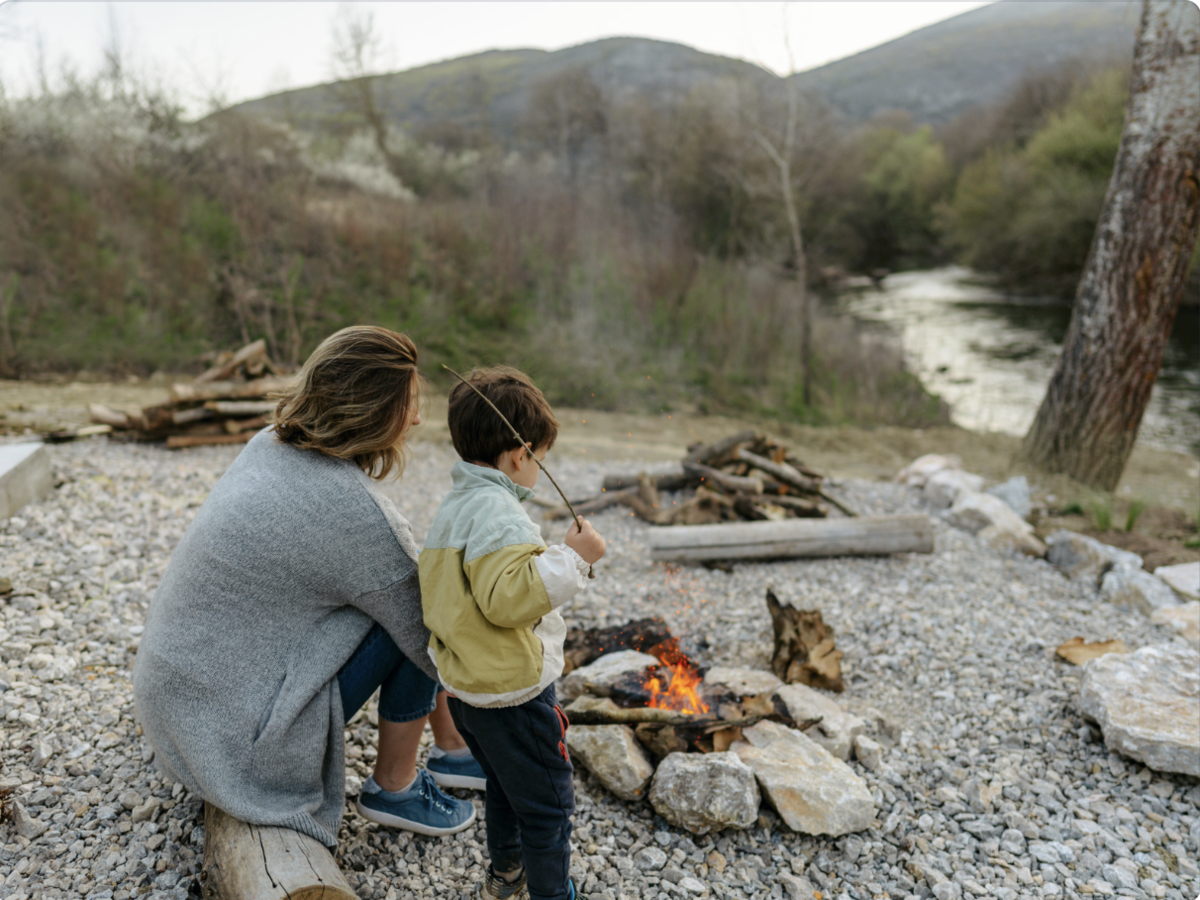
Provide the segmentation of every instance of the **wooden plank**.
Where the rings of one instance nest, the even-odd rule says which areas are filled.
[[[882,555],[905,552],[931,553],[933,549],[933,527],[928,515],[914,515],[845,519],[804,519],[712,525],[663,527],[649,531],[647,538],[653,561],[693,561],[726,559],[840,556],[845,555]]]
[[[200,446],[234,444],[245,443],[252,439],[256,431],[247,431],[237,434],[231,434],[225,433],[209,435],[177,435],[168,437],[166,444],[167,449],[181,449]]]
[[[205,844],[202,894],[205,900],[357,900],[355,894],[327,848],[311,837],[285,828],[252,825],[234,818],[211,804],[205,804]]]
[[[278,404],[274,401],[249,400],[237,401],[214,400],[205,402],[205,408],[220,415],[235,416],[262,416],[274,412]]]
[[[266,344],[264,339],[260,339],[240,348],[227,362],[214,366],[196,378],[194,383],[199,384],[220,381],[227,379],[243,364],[265,359],[266,355]]]
[[[215,400],[228,400],[257,398],[272,393],[286,390],[292,386],[292,380],[272,377],[265,377],[246,382],[214,382],[203,384],[173,384],[169,390],[170,402],[174,404]]]
[[[721,457],[729,453],[739,444],[755,441],[760,435],[751,428],[709,444],[697,447],[688,453],[683,459],[683,463],[700,463],[714,466],[721,464]]]
[[[732,475],[699,463],[684,462],[683,466],[686,472],[734,493],[762,494],[764,490],[763,480],[755,477],[739,476]]]
[[[119,410],[112,409],[102,404],[94,403],[88,403],[87,408],[90,422],[107,425],[120,429],[127,429],[132,427],[129,414]]]

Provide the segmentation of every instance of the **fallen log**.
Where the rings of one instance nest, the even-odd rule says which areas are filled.
[[[635,486],[616,491],[610,491],[602,494],[588,501],[574,504],[576,513],[580,516],[601,511],[624,501],[626,497],[636,495],[639,489]],[[546,520],[552,520],[570,517],[570,511],[564,506],[555,505],[544,512],[542,517]]]
[[[815,494],[820,493],[820,481],[803,475],[787,463],[777,463],[741,447],[737,452],[737,459],[789,486],[806,493]]]
[[[168,437],[166,444],[167,449],[181,449],[200,446],[213,445],[238,444],[247,442],[254,437],[255,431],[246,431],[238,434],[231,434],[225,433],[206,435],[176,435]]]
[[[709,444],[699,446],[689,451],[683,459],[684,463],[699,463],[715,467],[738,458],[730,453],[740,444],[747,443],[760,439],[760,435],[752,429],[748,429]]]
[[[257,431],[262,429],[267,423],[266,417],[258,416],[253,418],[231,419],[224,420],[222,424],[225,431],[230,434],[237,434],[248,431]]]
[[[667,527],[651,530],[647,536],[653,561],[697,561],[719,559],[806,557],[856,555],[882,555],[905,552],[931,553],[933,549],[933,527],[928,515],[913,515],[844,519],[792,519],[788,521]]]
[[[670,473],[652,476],[655,488],[661,492],[672,492],[682,490],[697,483],[697,478],[686,474]],[[612,492],[638,486],[640,474],[630,474],[626,475],[609,475],[604,478],[602,485],[603,491]]]
[[[699,463],[684,462],[683,466],[686,472],[699,478],[702,482],[707,481],[720,487],[732,493],[762,494],[764,489],[763,481],[755,477],[747,477],[732,475]]]
[[[799,517],[806,518],[824,518],[827,514],[827,509],[817,502],[802,498],[785,495],[776,495],[768,497],[754,498],[755,502],[767,503],[791,510]]]
[[[328,849],[314,838],[286,828],[252,825],[237,819],[210,804],[206,804],[204,828],[205,840],[203,869],[201,879],[203,900],[353,900],[357,897]]]
[[[170,403],[175,404],[216,400],[229,400],[261,397],[288,389],[292,384],[292,380],[272,377],[266,377],[244,382],[212,382],[201,384],[173,384],[169,390]]]

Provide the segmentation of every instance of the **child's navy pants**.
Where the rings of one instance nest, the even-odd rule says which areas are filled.
[[[450,695],[448,704],[454,723],[487,776],[485,808],[488,850],[494,870],[503,873],[525,866],[531,900],[569,900],[569,877],[571,816],[575,808],[571,765],[565,743],[567,721],[551,685],[539,696],[518,706],[501,708],[475,708]]]

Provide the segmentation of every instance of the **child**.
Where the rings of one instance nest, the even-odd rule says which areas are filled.
[[[475,896],[488,900],[528,897],[532,900],[573,900],[576,891],[569,877],[571,815],[574,809],[572,769],[565,743],[566,717],[556,700],[553,683],[562,673],[565,624],[557,609],[585,586],[589,566],[604,555],[606,543],[584,519],[570,526],[564,543],[546,547],[536,526],[521,507],[539,477],[535,455],[541,460],[557,438],[558,423],[543,396],[526,375],[506,366],[474,371],[469,380],[505,415],[529,446],[521,446],[498,415],[468,385],[459,383],[450,394],[448,419],[452,443],[462,459],[452,470],[452,489],[438,510],[418,562],[425,622],[432,633],[429,652],[450,695],[449,706],[454,722],[486,775],[487,839],[491,865]]]

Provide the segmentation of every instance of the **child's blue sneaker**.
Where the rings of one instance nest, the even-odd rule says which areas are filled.
[[[440,787],[447,788],[464,788],[480,790],[486,790],[486,777],[481,767],[472,755],[456,756],[444,753],[436,757],[431,754],[426,763],[426,768]]]
[[[356,809],[364,818],[377,823],[426,835],[448,835],[464,830],[472,824],[476,817],[476,810],[471,802],[448,796],[440,790],[428,772],[421,770],[412,786],[405,792],[388,792],[381,789],[372,777],[364,786],[356,802]]]

